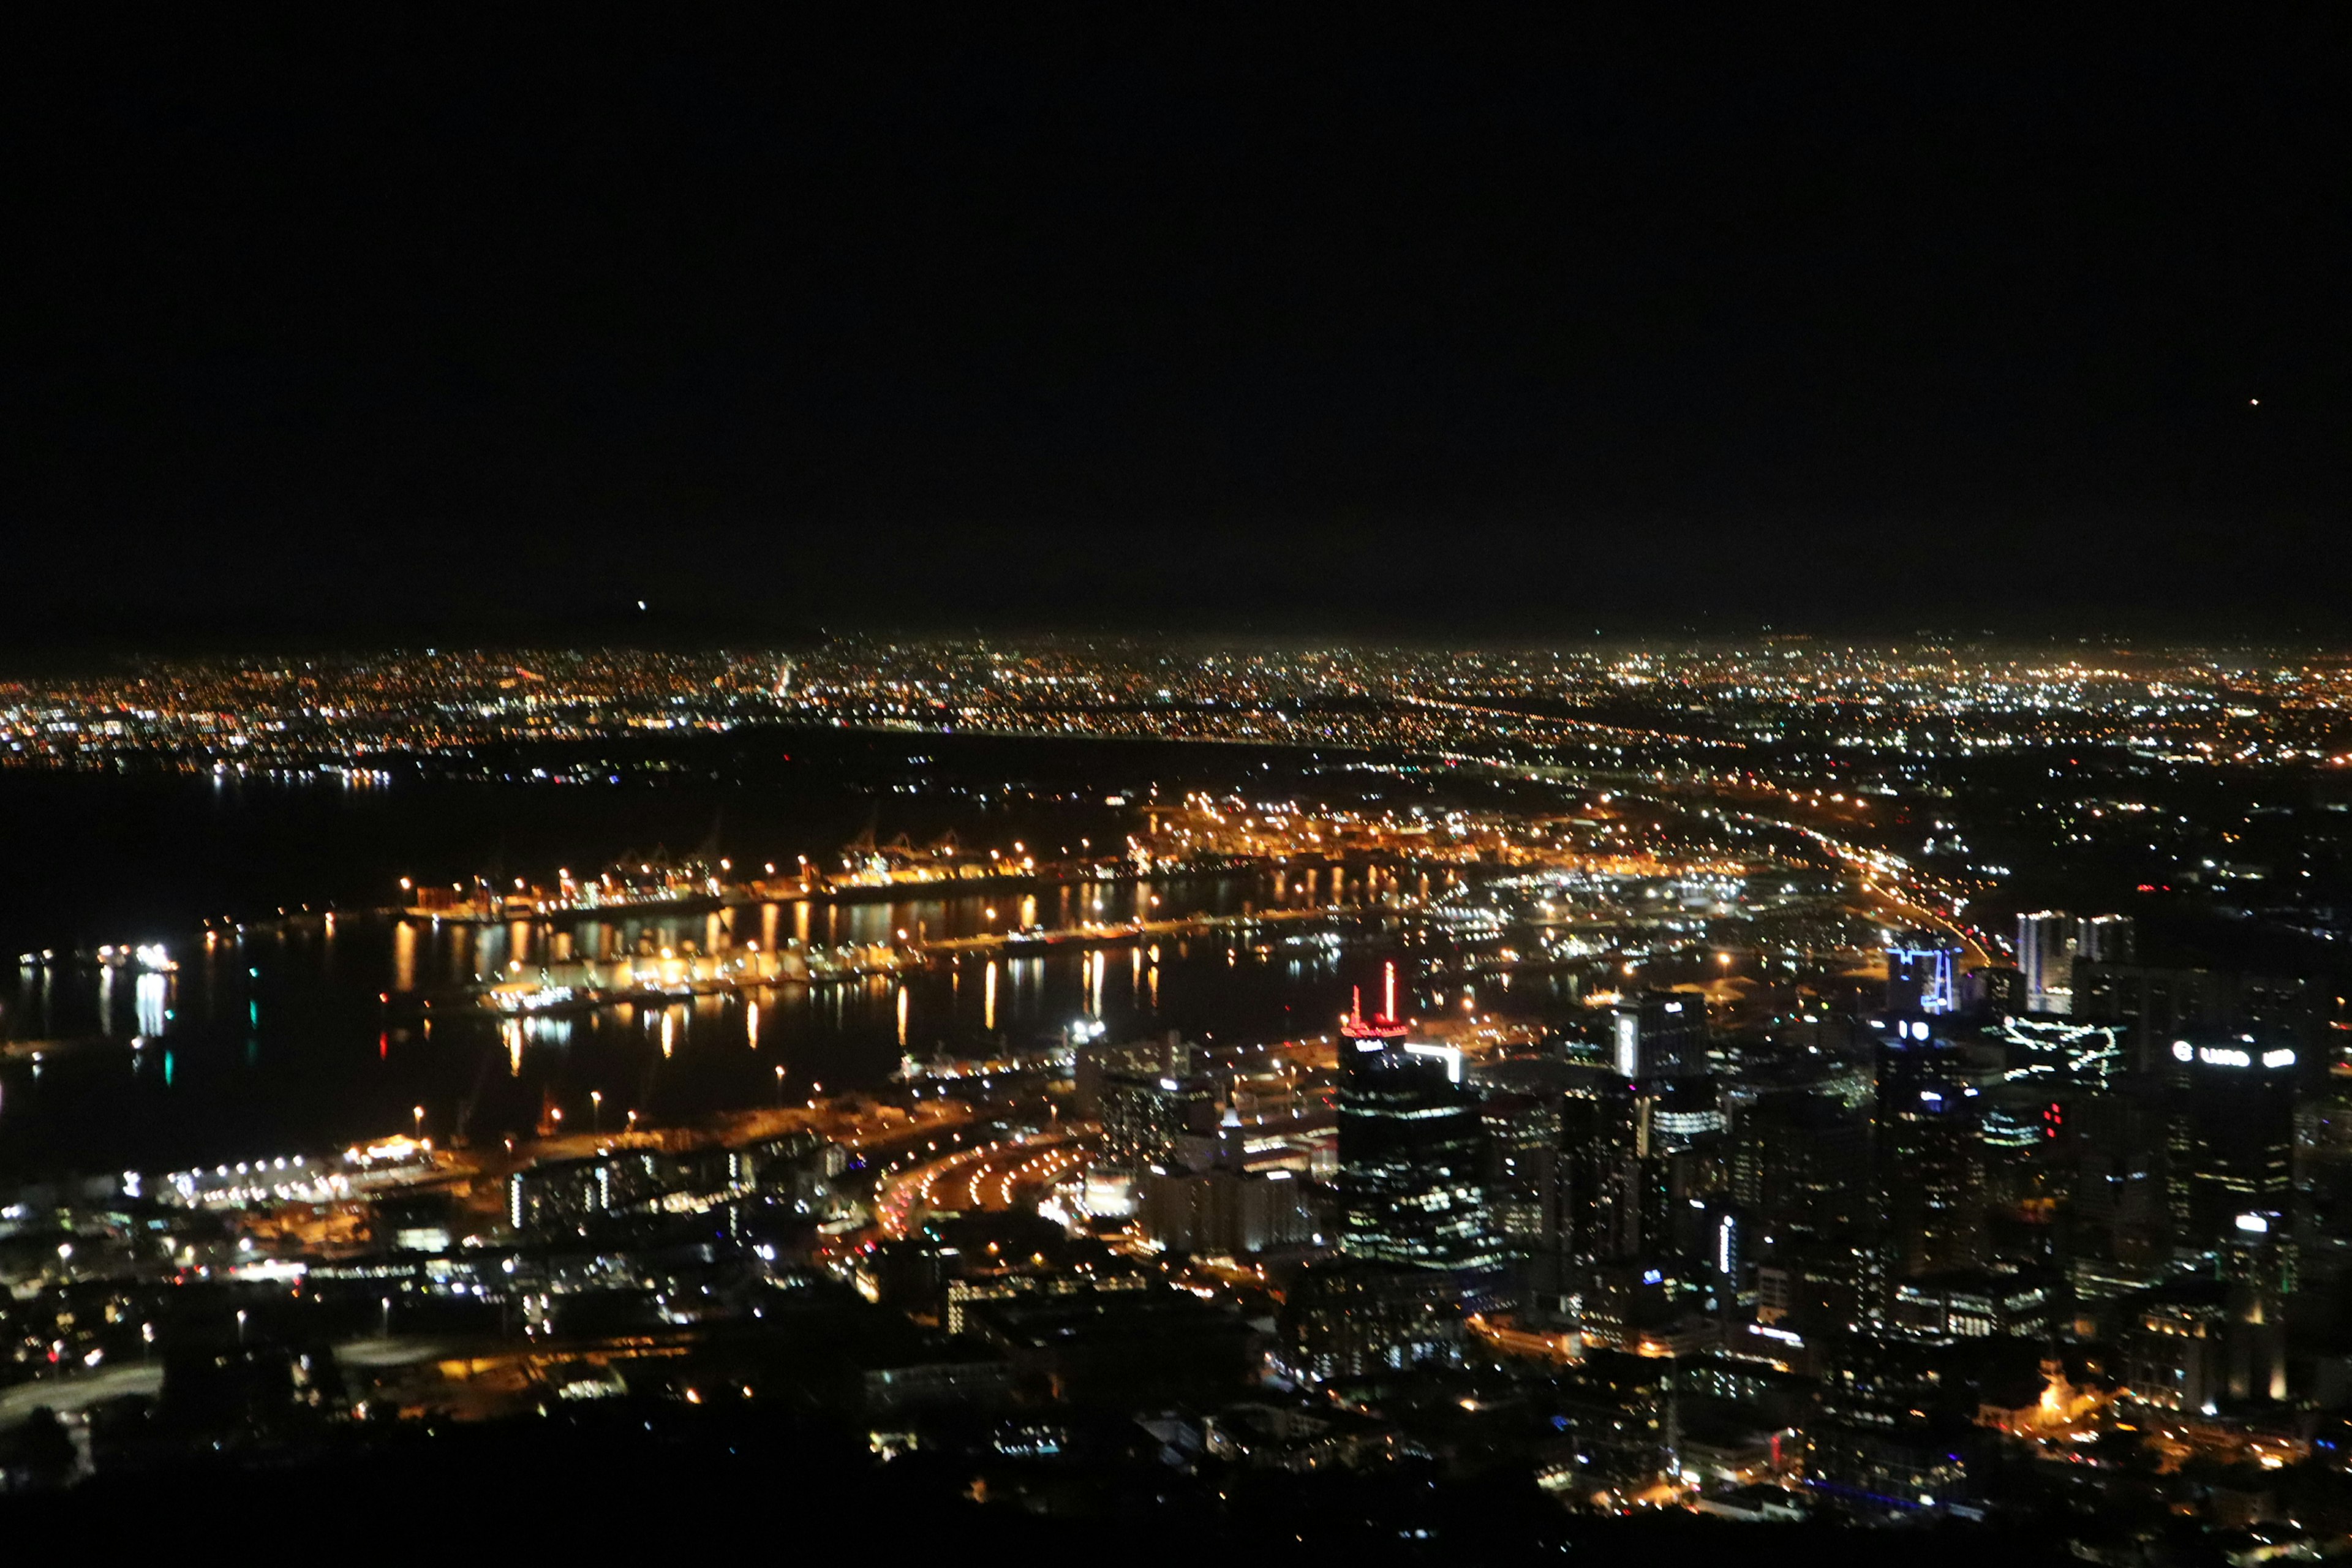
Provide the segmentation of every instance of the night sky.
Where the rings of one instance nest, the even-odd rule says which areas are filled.
[[[551,9],[500,23],[385,8],[324,25],[147,10],[102,33],[18,40],[6,63],[11,260],[5,370],[9,642],[608,633],[645,597],[657,624],[740,637],[803,626],[1034,626],[1458,637],[1805,626],[2351,633],[2346,36],[2318,7],[2277,33],[2163,31],[2112,12],[2084,31],[1462,32],[1448,7],[1387,16],[1313,7],[1283,31],[1172,21],[1157,34],[987,7],[885,12],[868,33],[706,26],[676,10],[627,33]]]

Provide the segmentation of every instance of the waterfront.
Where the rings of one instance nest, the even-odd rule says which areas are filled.
[[[567,1130],[622,1126],[632,1110],[646,1123],[685,1121],[721,1110],[883,1084],[905,1057],[1023,1050],[1085,1018],[1124,1038],[1172,1028],[1195,1037],[1272,1037],[1318,1030],[1347,1004],[1351,948],[1385,938],[1379,920],[1286,921],[1256,930],[1000,956],[978,951],[939,956],[904,976],[773,984],[656,1004],[627,1003],[558,1016],[505,1018],[448,1004],[428,1012],[402,1002],[536,965],[562,948],[801,943],[824,948],[883,942],[919,926],[939,935],[981,929],[1002,894],[950,899],[757,905],[720,913],[477,926],[366,912],[300,915],[171,941],[176,973],[71,963],[18,968],[5,993],[9,1056],[0,1065],[0,1171],[16,1174],[164,1168],[317,1151],[415,1128],[419,1105],[427,1135],[478,1141],[533,1131],[560,1109]],[[1314,898],[1298,878],[1264,872],[1067,889],[1000,911],[1023,921],[1129,919],[1139,905],[1216,914],[1289,907]]]

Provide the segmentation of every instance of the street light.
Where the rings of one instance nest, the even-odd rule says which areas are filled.
[[[425,1114],[425,1110],[421,1104],[413,1108],[413,1115],[415,1125],[415,1136],[418,1141],[422,1142],[422,1123]]]
[[[783,1100],[783,1087],[786,1069],[782,1064],[774,1068],[777,1104],[780,1109]]]
[[[592,1100],[592,1131],[601,1135],[601,1111],[602,1095],[600,1090],[592,1090],[590,1097]]]

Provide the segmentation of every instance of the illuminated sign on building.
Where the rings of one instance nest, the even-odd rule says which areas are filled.
[[[2172,1047],[2172,1057],[2183,1063],[2194,1061],[2207,1065],[2241,1068],[2252,1068],[2258,1060],[2263,1068],[2272,1070],[2294,1067],[2297,1059],[2293,1048],[2278,1047],[2263,1050],[2258,1056],[2253,1051],[2237,1047],[2195,1046],[2185,1040],[2176,1040]]]

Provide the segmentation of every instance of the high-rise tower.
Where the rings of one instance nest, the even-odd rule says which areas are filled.
[[[2076,923],[2071,916],[2054,910],[2019,915],[2017,943],[2018,966],[2022,973],[2028,1011],[2065,1015],[2072,1012],[2073,970],[2076,949]]]
[[[1384,1012],[1366,1018],[1358,1005],[1344,1022],[1339,1120],[1340,1250],[1353,1258],[1419,1268],[1479,1272],[1498,1267],[1502,1258],[1482,1184],[1483,1133],[1477,1100],[1458,1084],[1458,1055],[1449,1050],[1408,1043],[1406,1026],[1394,1016],[1394,976],[1392,965],[1385,977]]]

